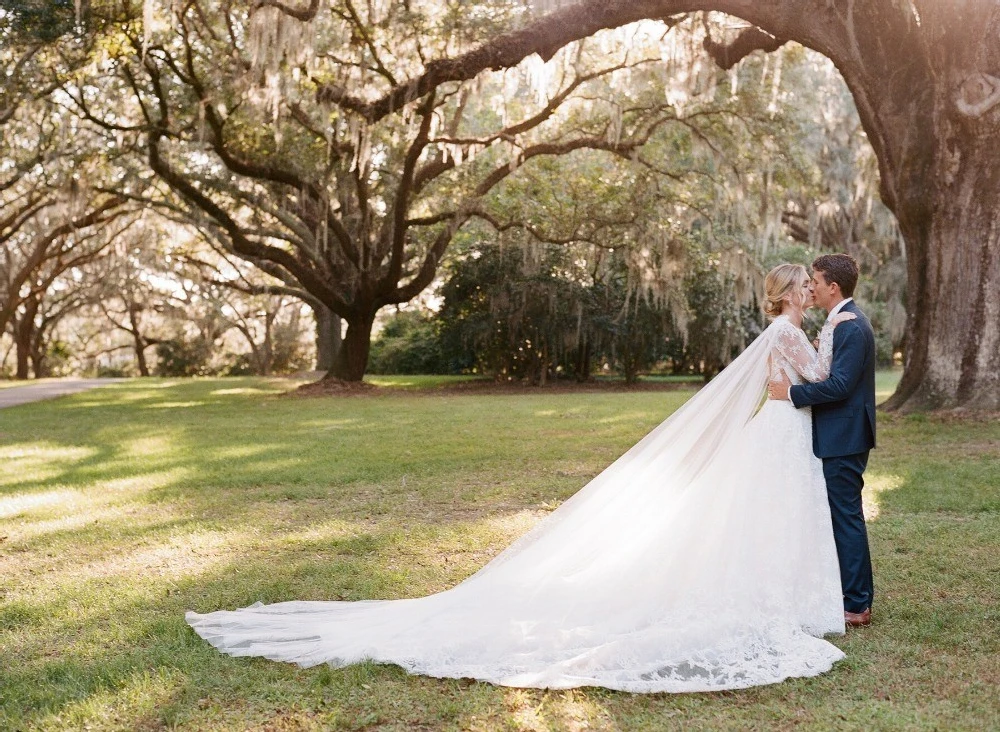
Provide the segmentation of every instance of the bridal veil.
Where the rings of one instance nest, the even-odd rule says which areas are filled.
[[[740,688],[825,672],[844,654],[820,635],[843,630],[838,579],[831,585],[829,525],[822,527],[825,493],[810,449],[809,416],[784,403],[759,411],[779,323],[774,323],[708,385],[565,503],[471,577],[450,590],[416,599],[351,602],[294,601],[186,616],[198,635],[233,656],[257,656],[309,666],[324,663],[341,666],[364,660],[397,664],[410,672],[439,677],[469,677],[508,686],[558,688],[597,686],[636,692],[682,692]],[[817,551],[828,558],[822,568],[809,564]]]

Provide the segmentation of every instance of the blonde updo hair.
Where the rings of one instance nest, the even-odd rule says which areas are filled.
[[[804,265],[784,263],[775,267],[766,275],[764,283],[765,291],[763,304],[764,312],[768,317],[773,318],[781,314],[782,308],[782,298],[799,286],[803,278],[809,275]]]

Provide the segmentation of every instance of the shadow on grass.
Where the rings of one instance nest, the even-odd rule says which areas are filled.
[[[333,399],[305,404],[254,394],[205,396],[205,385],[167,384],[156,388],[90,397],[85,430],[65,425],[66,407],[36,406],[0,444],[0,453],[41,438],[53,453],[68,452],[66,459],[48,458],[46,473],[35,478],[12,474],[0,479],[0,506],[5,496],[18,498],[43,491],[71,489],[142,495],[147,502],[179,501],[196,515],[206,512],[224,515],[235,499],[254,498],[265,501],[326,499],[338,495],[368,496],[368,505],[359,511],[383,510],[381,503],[411,494],[430,502],[455,499],[454,493],[479,488],[476,475],[482,471],[514,503],[528,503],[553,496],[542,484],[555,481],[557,498],[580,486],[597,470],[566,460],[553,477],[549,462],[574,455],[569,441],[627,437],[606,446],[603,464],[609,463],[641,433],[633,428],[654,413],[635,410],[623,421],[620,414],[594,418],[573,410],[538,410],[530,400],[518,400],[523,430],[511,430],[510,415],[505,410],[483,414],[482,399],[504,402],[504,397],[457,398],[408,402],[404,399],[354,401],[346,416]],[[505,481],[502,473],[514,454],[539,467],[538,474]],[[144,407],[180,401],[198,405],[160,411],[152,421]],[[60,428],[50,429],[55,414],[65,419]],[[86,452],[85,457],[72,457],[73,449]],[[136,410],[137,395],[144,409]]]
[[[367,599],[406,596],[425,586],[430,576],[443,584],[438,568],[427,569],[426,575],[412,562],[404,567],[397,550],[410,532],[364,532],[335,540],[302,541],[281,546],[276,535],[258,536],[256,544],[232,559],[172,583],[167,590],[155,584],[93,596],[88,611],[59,616],[57,602],[76,602],[72,592],[66,593],[31,624],[30,640],[22,648],[26,662],[5,667],[1,679],[8,727],[62,723],[76,727],[86,719],[116,719],[122,727],[173,725],[196,719],[206,725],[214,718],[229,727],[248,727],[275,718],[302,714],[330,723],[338,718],[347,729],[397,722],[467,729],[469,720],[514,720],[517,704],[528,709],[561,704],[610,717],[627,712],[655,716],[672,711],[682,716],[704,709],[738,716],[756,702],[823,707],[827,693],[868,696],[868,683],[858,680],[873,677],[899,706],[901,693],[921,694],[940,688],[957,699],[988,694],[998,641],[983,636],[983,627],[995,627],[1000,614],[981,582],[989,566],[969,566],[969,553],[989,562],[1000,516],[943,528],[950,536],[928,535],[926,525],[914,518],[882,521],[873,536],[881,558],[879,624],[836,641],[848,650],[849,660],[818,680],[801,680],[768,689],[678,698],[662,694],[636,699],[633,695],[596,690],[548,694],[405,676],[397,667],[362,664],[341,671],[322,667],[304,670],[259,659],[232,659],[221,655],[192,633],[183,620],[184,610],[243,607],[255,601],[276,602],[290,599]],[[978,679],[933,678],[961,664],[977,669]],[[920,680],[924,692],[906,692],[906,685]],[[924,575],[931,566],[938,571],[932,579]],[[872,714],[871,698],[863,706]]]
[[[630,446],[643,431],[636,424],[651,426],[685,398],[664,399],[660,411],[612,409],[601,415],[566,408],[567,397],[457,397],[414,404],[400,397],[353,400],[348,406],[336,400],[284,400],[275,398],[290,383],[259,380],[132,382],[55,403],[14,410],[16,428],[0,440],[0,452],[19,439],[42,439],[54,452],[80,450],[86,457],[46,461],[47,471],[35,478],[14,475],[0,481],[0,514],[17,518],[21,503],[36,516],[41,514],[28,495],[71,490],[103,494],[106,498],[176,505],[179,510],[206,520],[225,520],[235,509],[263,513],[255,507],[276,504],[282,512],[292,502],[326,501],[329,509],[351,516],[392,515],[400,503],[413,511],[503,503],[523,507],[564,498]],[[934,454],[924,466],[924,453],[881,461],[877,450],[872,463],[899,483],[920,472],[951,470],[949,477],[956,507],[968,507],[971,492],[981,510],[997,510],[998,496],[984,490],[983,474],[996,467],[962,464],[956,477],[952,466]],[[883,503],[927,501],[927,494],[915,500],[911,490],[898,490],[880,496]],[[596,445],[594,458],[583,462],[573,456],[577,443]],[[86,431],[67,414],[86,409]],[[556,409],[528,408],[546,398]],[[308,505],[301,517],[315,518]],[[901,442],[911,445],[914,436],[904,435]],[[932,499],[941,508],[941,490]]]
[[[234,659],[222,655],[195,635],[182,619],[186,609],[206,610],[293,599],[364,599],[413,595],[428,582],[418,566],[395,567],[401,536],[399,531],[378,530],[335,539],[320,539],[284,545],[272,534],[255,537],[256,546],[268,547],[262,553],[246,547],[230,560],[212,565],[210,569],[163,585],[150,581],[116,588],[83,573],[46,603],[31,606],[25,601],[6,606],[0,614],[0,631],[14,633],[20,659],[0,670],[0,720],[8,730],[31,726],[81,726],[88,719],[116,720],[116,726],[135,728],[141,724],[172,725],[197,716],[203,720],[213,706],[224,709],[225,726],[240,728],[296,708],[345,720],[371,719],[373,723],[389,721],[402,700],[413,723],[428,724],[430,719],[453,723],[462,716],[492,715],[503,709],[500,689],[468,694],[469,682],[413,679],[395,667],[364,664],[339,671],[323,667],[306,670],[258,659]]]

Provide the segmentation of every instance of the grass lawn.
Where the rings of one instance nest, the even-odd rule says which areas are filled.
[[[219,654],[184,624],[183,611],[241,607],[259,600],[395,598],[427,594],[459,582],[577,489],[684,401],[692,391],[462,393],[430,390],[442,382],[375,376],[391,388],[360,396],[303,399],[279,396],[295,383],[278,379],[136,380],[65,398],[0,411],[0,729],[518,730],[807,729],[1000,729],[1000,423],[880,415],[879,448],[872,454],[867,495],[878,594],[875,625],[834,640],[848,655],[825,676],[743,691],[684,695],[635,695],[593,689],[564,692],[528,691],[408,676],[393,666],[303,669],[259,659],[235,659]],[[879,391],[887,396],[896,375],[879,377]]]

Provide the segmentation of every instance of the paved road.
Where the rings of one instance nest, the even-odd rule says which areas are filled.
[[[125,380],[117,378],[102,378],[100,379],[63,379],[39,383],[0,388],[0,408],[13,406],[75,393]]]

